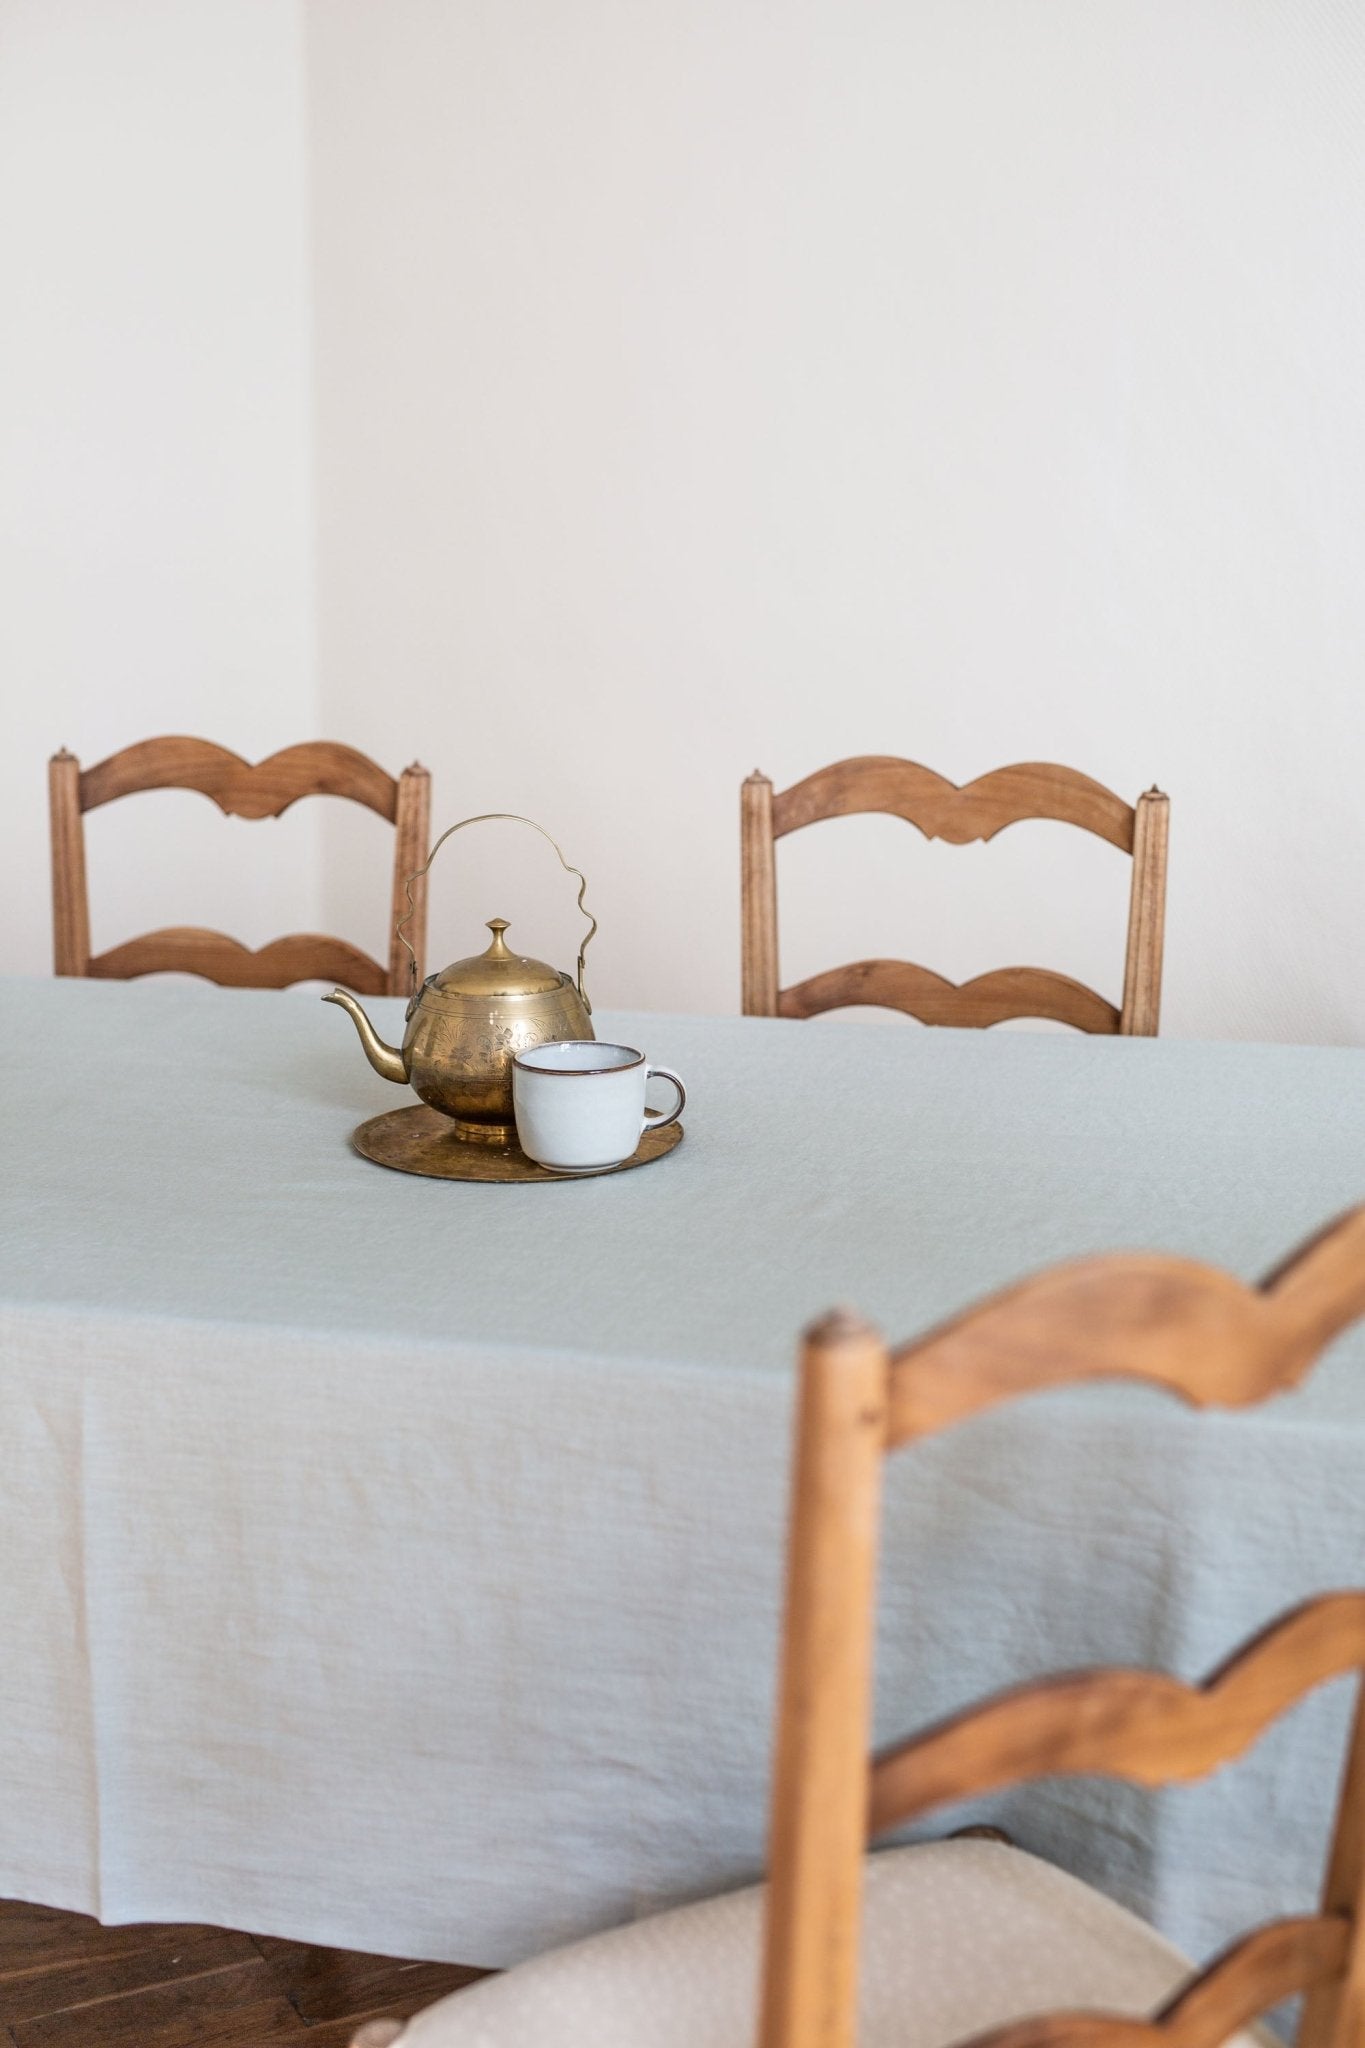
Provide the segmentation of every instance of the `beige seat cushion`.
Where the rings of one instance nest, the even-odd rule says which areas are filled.
[[[1145,2017],[1190,1973],[1187,1960],[1139,1919],[1064,1872],[1018,1850],[970,1838],[882,1852],[867,1859],[865,1887],[861,2048],[939,2048],[987,2027],[1055,2007],[1102,2007]],[[754,1887],[646,1919],[557,1950],[444,1999],[408,2022],[397,2048],[754,2048],[764,1888]],[[1257,2048],[1255,2036],[1243,2035],[1237,2048]]]

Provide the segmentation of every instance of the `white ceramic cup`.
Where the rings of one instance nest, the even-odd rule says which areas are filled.
[[[518,1053],[513,1059],[513,1092],[518,1138],[526,1155],[549,1170],[568,1172],[596,1171],[617,1165],[634,1156],[644,1131],[674,1123],[687,1101],[682,1081],[668,1069],[648,1067],[643,1054],[632,1047],[589,1041],[555,1041]],[[666,1115],[646,1108],[647,1082],[655,1076],[667,1080],[677,1092],[677,1104]]]

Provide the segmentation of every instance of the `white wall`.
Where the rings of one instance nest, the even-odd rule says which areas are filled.
[[[1130,795],[1159,778],[1175,801],[1166,1025],[1175,1032],[1363,1040],[1365,545],[1365,16],[1352,0],[449,0],[0,0],[0,826],[6,959],[41,970],[48,960],[43,761],[63,741],[89,759],[154,730],[201,730],[253,756],[319,731],[436,770],[438,816],[506,806],[542,818],[592,880],[597,1001],[731,1009],[737,1000],[737,783],[758,762],[783,783],[844,752],[906,752],[961,780],[1015,757],[1070,760]],[[1118,988],[1126,872],[1112,850],[1046,826],[1016,828],[986,850],[930,848],[894,820],[826,826],[782,849],[786,977],[871,951],[913,956],[957,977],[1025,957]],[[273,828],[224,821],[202,798],[160,794],[90,820],[96,945],[182,918],[262,939],[318,920],[382,951],[388,833],[376,819],[303,805]],[[547,853],[503,827],[448,848],[435,892],[437,958],[468,950],[494,911],[532,951],[572,957],[572,891]]]
[[[308,10],[318,425],[321,668],[328,728],[396,763],[417,744],[436,773],[438,813],[525,808],[557,832],[594,883],[599,1001],[729,1009],[737,1002],[737,783],[758,762],[783,783],[845,752],[906,752],[961,780],[1016,757],[1070,760],[1131,796],[1156,778],[1175,799],[1167,1022],[1174,1032],[1365,1040],[1364,387],[1365,15],[1353,0],[470,0],[331,0]],[[784,848],[789,976],[865,952],[908,953],[957,976],[1029,956],[1117,990],[1126,875],[1112,850],[1032,826],[964,854],[884,820],[832,825]],[[502,911],[530,950],[571,957],[571,893],[546,856],[502,883],[513,837],[484,850],[459,841],[437,894],[437,958],[468,950],[480,918]],[[334,922],[360,886],[362,849],[338,827],[325,877]]]
[[[254,757],[318,729],[313,654],[311,443],[302,28],[297,8],[272,0],[0,0],[0,850],[5,964],[41,973],[51,966],[45,760],[62,743],[90,761],[150,732],[199,731]],[[225,820],[203,797],[162,792],[94,814],[88,824],[95,947],[165,923],[217,924],[251,943],[316,921],[318,825],[303,807],[270,828]]]

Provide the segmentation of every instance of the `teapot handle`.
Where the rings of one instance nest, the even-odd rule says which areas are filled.
[[[548,832],[533,820],[520,814],[490,813],[469,817],[447,828],[436,841],[424,865],[407,878],[405,888],[409,909],[395,927],[396,935],[409,953],[412,994],[409,1003],[409,1014],[416,999],[418,982],[416,954],[405,930],[416,908],[412,895],[412,884],[427,874],[438,852],[447,839],[467,826],[484,822],[505,821],[527,823],[548,841],[566,872],[578,878],[580,884],[577,899],[579,909],[588,920],[590,928],[580,944],[577,961],[577,991],[586,1011],[591,1015],[592,1007],[584,985],[584,962],[586,950],[597,930],[597,920],[586,908],[584,897],[587,884],[583,873],[567,861],[561,849]]]

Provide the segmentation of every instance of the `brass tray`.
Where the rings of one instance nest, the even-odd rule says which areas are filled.
[[[670,1153],[683,1140],[683,1126],[678,1123],[646,1131],[634,1156],[616,1166],[573,1172],[554,1172],[533,1162],[515,1145],[505,1148],[462,1139],[456,1135],[449,1117],[424,1105],[413,1105],[373,1117],[354,1130],[351,1143],[359,1154],[383,1166],[416,1175],[474,1182],[522,1183],[563,1181],[621,1172],[649,1163]]]

